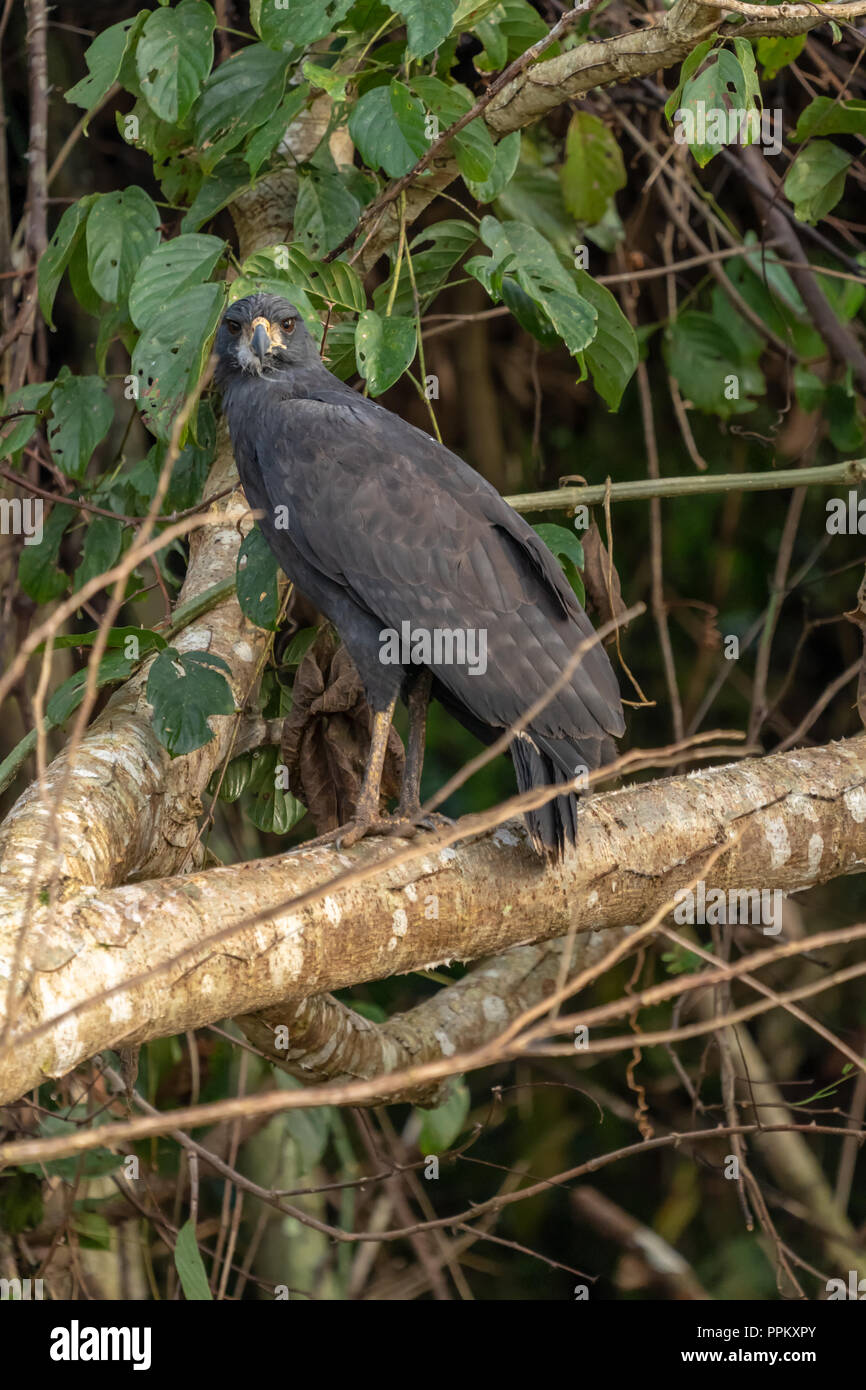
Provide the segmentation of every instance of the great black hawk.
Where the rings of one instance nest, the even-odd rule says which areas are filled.
[[[374,715],[370,753],[355,818],[340,839],[347,846],[368,832],[417,821],[427,704],[430,693],[471,731],[490,744],[548,690],[593,629],[556,559],[533,530],[476,471],[432,437],[346,385],[326,369],[296,307],[276,295],[258,294],[238,300],[225,312],[216,341],[217,371],[241,482],[268,543],[288,578],[333,623],[357,667]],[[530,835],[538,852],[556,858],[576,839],[576,778],[607,761],[624,726],[618,685],[605,652],[597,642],[587,649],[569,679],[509,745],[520,791],[562,784],[566,791],[525,814]],[[380,778],[388,731],[398,696],[409,704],[410,728],[403,790],[395,821],[379,817]]]

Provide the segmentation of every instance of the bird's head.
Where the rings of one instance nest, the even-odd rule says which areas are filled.
[[[310,365],[319,362],[318,351],[296,307],[278,295],[260,293],[237,300],[224,312],[215,343],[218,364],[216,379],[219,384],[238,374],[261,376],[273,375],[282,369]]]

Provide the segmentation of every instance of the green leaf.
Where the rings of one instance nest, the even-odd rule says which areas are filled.
[[[490,13],[489,20],[477,25],[478,38],[485,44],[483,52],[473,58],[474,65],[482,72],[496,71],[523,54],[528,47],[547,35],[547,25],[535,8],[524,0],[503,0]],[[552,58],[559,50],[558,45],[554,45],[544,54],[544,58]],[[455,26],[466,27],[466,21],[455,20]]]
[[[559,177],[553,168],[539,167],[531,162],[531,157],[522,157],[512,178],[497,199],[496,207],[500,218],[520,222],[532,227],[547,240],[559,256],[570,261],[573,257],[576,234],[574,220],[565,209]],[[535,152],[524,137],[523,148],[528,156]]]
[[[160,214],[147,193],[135,184],[119,191],[100,195],[95,199],[86,222],[87,263],[90,282],[101,298],[113,304],[125,299],[141,261],[159,242]]]
[[[429,304],[445,283],[454,267],[477,241],[477,233],[473,225],[456,219],[444,219],[423,229],[414,237],[409,246],[421,310],[425,310]],[[414,317],[415,303],[407,259],[404,255],[400,268],[400,276],[391,312],[399,317]],[[393,272],[387,281],[377,287],[373,294],[374,308],[383,314],[387,304],[393,280]],[[396,259],[396,248],[392,248],[392,260]]]
[[[91,194],[81,199],[66,209],[39,263],[37,277],[40,310],[48,326],[53,329],[54,325],[52,314],[54,301],[59,284],[76,247],[83,237],[87,216],[97,195]]]
[[[131,19],[125,19],[99,33],[85,53],[88,75],[65,93],[66,101],[91,111],[101,103],[120,74],[125,56],[131,50],[150,12],[144,10]]]
[[[213,217],[239,193],[250,186],[251,176],[244,159],[239,156],[228,156],[209,172],[198,191],[190,207],[181,222],[181,233],[193,233]]]
[[[597,315],[597,333],[583,355],[585,365],[592,374],[594,386],[611,410],[617,409],[627,386],[637,368],[639,357],[638,343],[634,330],[622,311],[615,297],[607,287],[599,284],[585,271],[575,270],[577,284],[587,301],[595,308]]]
[[[577,221],[586,224],[595,224],[602,218],[613,194],[626,185],[627,179],[621,151],[613,132],[597,117],[579,110],[571,119],[566,139],[566,157],[559,173],[565,206]]]
[[[851,383],[851,372],[849,368],[845,380],[830,383],[826,389],[826,403],[825,412],[828,425],[829,438],[834,447],[843,453],[860,452],[866,437],[866,423],[859,407],[858,396]]]
[[[453,25],[455,4],[453,0],[394,0],[394,9],[406,20],[408,39],[407,52],[412,57],[423,58],[434,51],[450,33]]]
[[[258,627],[270,630],[275,629],[279,606],[279,589],[278,585],[279,565],[258,525],[254,525],[243,541],[237,559],[237,598],[243,614]]]
[[[470,1091],[461,1078],[453,1078],[446,1101],[434,1109],[426,1110],[416,1106],[416,1111],[422,1118],[422,1124],[418,1139],[418,1151],[424,1155],[440,1153],[450,1148],[463,1128],[470,1106]]]
[[[2,424],[3,434],[0,440],[0,457],[13,460],[27,444],[35,432],[46,412],[53,390],[53,383],[37,382],[20,388],[5,400],[2,414],[13,417],[19,413],[20,418],[10,418]]]
[[[73,588],[78,589],[93,578],[110,570],[116,562],[120,554],[122,543],[122,524],[110,518],[95,516],[88,526],[81,561],[73,576]]]
[[[211,795],[216,795],[219,786],[219,800],[232,804],[244,791],[249,781],[252,764],[252,753],[246,753],[230,760],[222,778],[218,769],[214,772],[208,785],[208,790]]]
[[[278,5],[275,0],[252,0],[250,11],[253,27],[265,43],[276,49],[307,45],[331,33],[346,15],[354,0],[302,0],[294,0]]]
[[[225,249],[225,242],[219,238],[203,234],[188,233],[162,243],[143,260],[137,271],[129,293],[129,310],[133,323],[141,330],[156,311],[165,309],[181,291],[207,280]]]
[[[752,410],[755,402],[747,397],[764,394],[765,386],[762,374],[754,364],[744,360],[738,341],[715,316],[695,311],[688,311],[679,315],[668,331],[665,346],[665,353],[669,367],[687,401],[699,410],[725,418]],[[727,381],[732,377],[737,379],[738,395],[732,398],[726,395]]]
[[[111,1249],[111,1227],[105,1216],[97,1212],[82,1210],[78,1210],[73,1213],[71,1220],[71,1225],[78,1237],[82,1248],[88,1249],[107,1250]]]
[[[682,124],[676,133],[678,141],[682,132],[697,163],[704,168],[724,145],[737,141],[745,145],[752,144],[760,130],[759,121],[744,119],[752,113],[760,115],[760,108],[754,99],[757,83],[751,46],[747,45],[751,59],[749,71],[745,70],[738,56],[726,49],[720,49],[710,54],[700,72],[685,82],[676,116]]]
[[[310,94],[310,84],[306,82],[292,87],[284,96],[271,117],[261,126],[252,133],[245,147],[244,157],[252,177],[256,175],[262,164],[270,157],[309,98]]]
[[[133,625],[125,625],[109,629],[106,640],[107,648],[123,648],[126,653],[128,642],[133,641],[138,648],[139,656],[135,657],[131,655],[125,658],[131,661],[139,660],[149,652],[165,648],[167,644],[165,638],[156,631]],[[85,633],[68,633],[56,635],[52,644],[55,649],[86,649],[94,644],[98,635],[98,630],[94,629]],[[38,654],[46,650],[46,643],[42,642],[35,649]]]
[[[37,604],[45,604],[57,598],[67,589],[68,577],[58,569],[56,563],[64,533],[77,516],[74,509],[57,503],[44,523],[40,542],[36,545],[23,545],[19,558],[18,577],[20,586]]]
[[[202,1258],[197,1244],[194,1223],[190,1219],[178,1231],[174,1252],[174,1262],[185,1297],[189,1301],[212,1301],[212,1296]]]
[[[453,137],[456,160],[462,176],[476,181],[487,179],[493,171],[495,160],[495,149],[489,129],[480,118],[476,118]],[[413,80],[413,88],[429,110],[436,115],[442,129],[448,128],[472,109],[473,99],[468,90],[459,84],[449,85],[434,76],[420,76]]]
[[[822,407],[826,392],[826,385],[819,377],[800,363],[796,363],[794,370],[794,387],[798,403],[804,411],[811,412]]]
[[[82,702],[87,679],[87,667],[72,675],[54,691],[46,706],[46,716],[53,725],[62,725]],[[121,650],[110,652],[100,660],[97,675],[97,688],[126,680],[132,672],[136,664],[134,660],[125,656]]]
[[[371,396],[379,396],[396,382],[413,360],[417,349],[417,335],[415,319],[380,316],[375,310],[367,310],[359,316],[355,332],[355,349],[359,373],[364,377]]]
[[[552,553],[560,560],[564,572],[580,603],[585,604],[585,590],[581,576],[585,561],[583,546],[574,531],[558,525],[541,523],[533,527],[540,538]]]
[[[217,655],[204,651],[179,652],[176,648],[168,647],[157,655],[148,675],[146,698],[153,708],[153,726],[157,737],[173,758],[184,755],[210,742],[214,735],[207,721],[211,715],[229,715],[235,711],[234,695],[224,673],[231,674],[229,665]]]
[[[480,257],[466,263],[466,269],[498,297],[497,281],[506,270],[545,312],[569,351],[576,355],[588,347],[596,334],[597,312],[593,305],[579,292],[574,276],[564,269],[551,246],[535,229],[519,222],[499,223],[494,217],[483,218],[480,228],[482,239],[492,249],[493,257],[485,263]]]
[[[307,295],[315,308],[327,310],[331,306],[339,312],[358,313],[366,307],[366,297],[363,285],[354,269],[345,262],[339,260],[326,264],[314,261],[301,246],[294,244],[263,249],[247,259],[242,266],[244,278],[251,281],[263,280],[292,300],[291,290],[294,286]],[[244,293],[251,292],[244,287]]]
[[[796,218],[810,224],[816,223],[833,209],[843,194],[847,170],[853,158],[831,142],[823,140],[813,140],[797,156],[784,181],[784,191],[793,204]]]
[[[213,60],[213,35],[216,19],[212,6],[202,0],[182,0],[176,7],[160,9],[149,15],[136,50],[136,66],[143,96],[160,120],[174,124],[184,120],[198,96],[202,83],[210,71]]]
[[[193,286],[170,298],[165,305],[150,316],[132,355],[132,372],[139,378],[139,405],[148,428],[159,438],[169,439],[174,419],[200,375],[225,302],[224,285],[209,283]]]
[[[312,88],[324,91],[336,101],[345,101],[347,85],[350,79],[350,74],[346,72],[340,72],[336,68],[323,66],[308,59],[303,62],[302,67],[303,76],[310,84]]]
[[[672,121],[681,99],[686,83],[701,64],[719,39],[719,35],[715,34],[697,45],[682,63],[678,85],[669,97],[664,108],[666,119]]]
[[[342,241],[354,228],[360,215],[361,205],[340,174],[313,169],[300,177],[294,220],[295,235],[312,258],[324,256]]]
[[[494,150],[494,159],[493,166],[486,178],[479,181],[474,180],[464,175],[464,180],[471,195],[482,203],[490,203],[500,196],[513,177],[519,161],[521,146],[521,131],[514,131],[499,141]]]
[[[253,44],[241,50],[219,66],[208,78],[195,109],[195,142],[201,154],[202,167],[207,174],[215,168],[222,156],[239,144],[249,132],[264,125],[272,115],[282,99],[288,68],[287,56],[263,44]]]
[[[405,85],[394,80],[389,86],[381,86],[365,92],[353,106],[349,116],[349,133],[367,167],[382,168],[389,178],[396,178],[410,171],[430,144],[425,131],[426,117],[422,106]]]
[[[51,405],[51,417],[47,429],[48,439],[54,461],[67,477],[79,480],[84,474],[96,447],[106,436],[113,420],[113,407],[103,379],[98,376],[77,377],[67,373],[67,369],[63,369],[55,384]]]
[[[792,139],[795,144],[815,135],[849,134],[866,135],[866,100],[852,100],[840,103],[828,97],[817,97],[801,113]]]
[[[506,275],[502,277],[501,292],[503,302],[522,328],[529,333],[549,351],[560,345],[559,335],[544,309],[510,276]]]
[[[254,793],[245,808],[249,819],[257,828],[267,833],[285,835],[306,815],[306,809],[287,789],[278,784],[285,780],[285,772],[279,761],[279,751],[275,748],[262,748],[254,751],[252,758],[252,770],[248,785],[249,792]]]
[[[762,77],[766,80],[772,80],[782,68],[795,61],[804,48],[807,36],[804,34],[791,37],[770,38],[762,37],[757,41],[757,56],[762,65]]]
[[[4,1173],[0,1181],[0,1228],[7,1236],[15,1237],[27,1230],[36,1228],[42,1220],[44,1209],[41,1180],[36,1174],[13,1168]]]

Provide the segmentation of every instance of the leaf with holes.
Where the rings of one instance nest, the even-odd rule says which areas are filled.
[[[144,9],[132,19],[125,19],[99,33],[85,53],[88,75],[65,93],[65,100],[91,111],[101,103],[119,76],[126,54],[131,51],[147,19],[149,11]]]
[[[113,407],[103,379],[98,376],[76,377],[63,367],[56,381],[52,398],[52,412],[47,431],[48,439],[54,461],[67,477],[77,479],[82,477],[97,445],[105,438],[113,419]]]
[[[417,349],[417,333],[414,319],[381,316],[372,309],[360,315],[355,332],[355,345],[358,370],[365,380],[371,396],[379,396],[396,382],[413,360]]]
[[[332,33],[345,17],[352,6],[354,0],[287,0],[251,0],[250,16],[253,27],[265,43],[276,49],[290,49],[294,46],[305,46]]]
[[[219,66],[207,79],[195,109],[195,142],[200,152],[202,168],[208,173],[215,168],[221,157],[237,146],[248,133],[264,125],[282,100],[288,69],[288,57],[263,44],[253,44],[241,50]]]
[[[141,261],[159,244],[160,214],[149,195],[135,184],[123,190],[100,195],[91,207],[86,224],[87,265],[90,282],[101,298],[114,305],[125,300]]]
[[[221,238],[191,232],[162,243],[144,259],[139,267],[129,293],[129,313],[136,328],[143,329],[156,311],[166,309],[183,290],[206,281],[225,249],[225,243]]]
[[[243,540],[237,559],[237,598],[243,614],[258,627],[270,630],[275,629],[279,606],[279,590],[278,586],[279,566],[259,526],[255,525]]]
[[[175,8],[159,8],[148,17],[136,50],[136,66],[143,96],[156,115],[163,121],[174,124],[183,122],[198,96],[203,82],[210,71],[213,60],[213,34],[216,18],[212,7],[203,0],[182,0]]]
[[[180,652],[171,646],[158,654],[150,670],[147,683],[146,698],[153,708],[153,726],[157,737],[172,757],[184,755],[210,742],[214,736],[208,722],[210,716],[232,714],[235,708],[234,696],[226,677],[232,670],[218,655],[203,651]]]
[[[225,301],[225,286],[209,283],[188,288],[151,315],[132,354],[132,371],[138,377],[139,405],[146,425],[158,438],[169,439],[174,419],[202,371]]]
[[[295,234],[304,248],[312,258],[324,256],[340,243],[356,225],[360,213],[361,205],[339,173],[313,169],[300,177],[294,219]]]

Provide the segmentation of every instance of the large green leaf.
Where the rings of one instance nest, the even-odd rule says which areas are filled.
[[[424,108],[403,83],[393,80],[389,86],[381,86],[365,92],[353,106],[349,116],[349,132],[365,163],[372,169],[382,168],[390,178],[397,178],[411,170],[430,143],[425,131],[426,118]]]
[[[244,615],[258,627],[270,630],[275,629],[279,606],[279,590],[278,585],[279,565],[258,525],[252,528],[244,539],[239,551],[236,570],[238,602]]]
[[[250,11],[253,26],[264,42],[275,49],[291,49],[294,45],[305,46],[331,33],[347,14],[354,0],[289,0],[288,5],[282,0],[252,0]]]
[[[225,302],[225,286],[212,283],[190,287],[172,298],[150,316],[132,355],[132,371],[138,378],[139,404],[147,427],[159,438],[169,439],[174,419],[201,372]]]
[[[453,137],[456,160],[461,173],[466,178],[476,180],[487,179],[493,171],[495,160],[495,148],[488,128],[480,118],[476,118]],[[470,93],[461,85],[449,85],[435,77],[421,76],[413,80],[413,88],[427,108],[435,114],[442,130],[452,125],[472,109],[473,101]]]
[[[499,141],[494,150],[494,159],[493,166],[487,177],[481,180],[475,180],[464,175],[464,180],[471,195],[482,203],[490,203],[500,196],[513,177],[518,166],[521,148],[521,131],[514,131]]]
[[[437,49],[451,31],[454,19],[455,0],[394,0],[394,8],[407,22],[408,50],[409,56],[422,58]]]
[[[455,219],[445,219],[423,229],[414,237],[409,246],[420,305],[422,312],[443,286],[454,267],[477,241],[477,232],[471,224]],[[410,317],[415,313],[414,295],[406,256],[401,261],[399,280],[391,311],[397,316]],[[391,292],[392,277],[375,289],[373,296],[374,308],[383,314]],[[396,247],[392,252],[396,258]]]
[[[82,477],[97,445],[105,438],[113,419],[113,407],[103,379],[98,376],[81,377],[70,374],[67,368],[63,368],[57,379],[52,396],[52,411],[47,430],[48,438],[54,462],[68,478],[78,479]]]
[[[126,54],[131,51],[147,19],[149,10],[141,10],[134,18],[123,20],[102,31],[94,40],[84,55],[89,74],[66,92],[65,100],[91,111],[100,104],[118,77]]]
[[[760,103],[755,101],[756,81],[753,52],[748,45],[752,65],[744,67],[740,57],[726,49],[719,49],[712,52],[699,72],[684,83],[677,114],[682,122],[682,130],[696,162],[704,168],[724,145],[737,141],[746,145],[753,143],[757,133],[754,122],[742,119],[748,113],[760,114]]]
[[[831,142],[823,140],[812,140],[797,156],[784,181],[784,191],[794,205],[794,212],[797,219],[810,224],[816,223],[833,209],[843,194],[847,170],[853,158]]]
[[[764,395],[765,385],[763,375],[754,363],[744,359],[737,338],[714,316],[696,311],[688,311],[679,315],[668,331],[665,348],[668,365],[686,400],[701,411],[725,418],[755,409],[755,402],[748,397]],[[732,392],[732,378],[736,383],[737,395]]]
[[[251,134],[245,147],[244,156],[252,178],[256,175],[262,164],[270,157],[309,97],[311,84],[305,82],[292,87],[284,96],[269,119]]]
[[[378,396],[396,382],[413,360],[417,349],[417,333],[414,319],[380,316],[376,311],[368,310],[360,315],[355,332],[355,347],[359,373],[364,377],[371,396]]]
[[[563,200],[568,210],[578,222],[592,225],[601,219],[613,194],[625,186],[627,179],[621,150],[614,134],[599,118],[585,111],[577,111],[571,119],[566,138],[566,157],[560,172]]]
[[[795,144],[815,135],[850,134],[866,136],[866,100],[851,100],[842,102],[826,97],[816,97],[801,113],[792,139]]]
[[[56,503],[43,526],[42,537],[38,545],[23,544],[19,558],[18,577],[21,588],[38,604],[47,603],[59,597],[67,588],[68,578],[56,565],[63,534],[76,517],[75,509]]]
[[[213,62],[213,35],[216,19],[212,6],[203,0],[182,0],[175,8],[161,8],[151,13],[146,22],[136,50],[136,65],[143,96],[157,116],[165,122],[174,123],[183,121],[197,98]]]
[[[93,578],[110,570],[118,560],[122,544],[122,523],[111,518],[95,516],[88,525],[81,561],[75,572],[73,579],[73,588],[78,589]]]
[[[342,241],[354,228],[359,218],[361,205],[340,173],[312,169],[300,178],[294,218],[295,235],[312,258],[324,256]]]
[[[53,306],[58,286],[76,248],[84,236],[86,220],[97,194],[90,194],[79,200],[65,210],[46,249],[39,262],[37,277],[40,309],[47,324],[53,329]]]
[[[583,355],[584,363],[591,373],[594,386],[611,410],[617,409],[627,386],[637,367],[639,358],[638,344],[634,330],[622,311],[615,297],[607,287],[597,283],[586,271],[576,270],[575,274],[580,291],[597,312],[597,333]]]
[[[191,232],[162,243],[144,259],[139,267],[129,293],[129,312],[133,322],[138,329],[143,329],[155,311],[165,309],[179,293],[188,288],[207,280],[225,248],[225,242],[219,238]]]
[[[204,651],[179,652],[176,648],[168,647],[159,653],[150,670],[147,683],[146,698],[153,708],[153,727],[158,739],[173,757],[184,755],[211,741],[214,735],[208,723],[209,716],[232,714],[235,708],[234,696],[226,678],[231,672],[227,663],[217,655]]]
[[[290,299],[292,285],[302,289],[316,309],[334,308],[339,312],[361,312],[367,303],[364,288],[355,270],[345,262],[339,260],[329,263],[315,262],[297,243],[286,246],[267,248],[255,253],[245,261],[242,268],[245,279],[249,281],[263,280]]]
[[[222,156],[239,144],[248,133],[265,124],[279,105],[283,95],[288,68],[287,56],[263,44],[253,44],[235,54],[212,73],[205,84],[194,111],[196,144],[201,154],[202,166],[207,174],[215,168]]]
[[[196,231],[224,207],[240,192],[250,186],[252,178],[243,157],[230,155],[222,159],[216,167],[209,171],[181,223],[181,232],[188,233]]]
[[[97,293],[112,305],[125,300],[142,259],[159,243],[160,214],[149,195],[136,184],[125,189],[98,196],[90,209],[86,224],[87,265],[90,282]]]
[[[467,263],[466,270],[480,280],[494,297],[499,298],[502,274],[507,272],[544,311],[570,352],[576,355],[588,348],[596,333],[597,313],[595,308],[578,289],[574,276],[565,270],[553,249],[535,229],[519,222],[500,222],[489,216],[483,219],[480,230],[482,238],[494,253],[489,261],[477,256]]]

